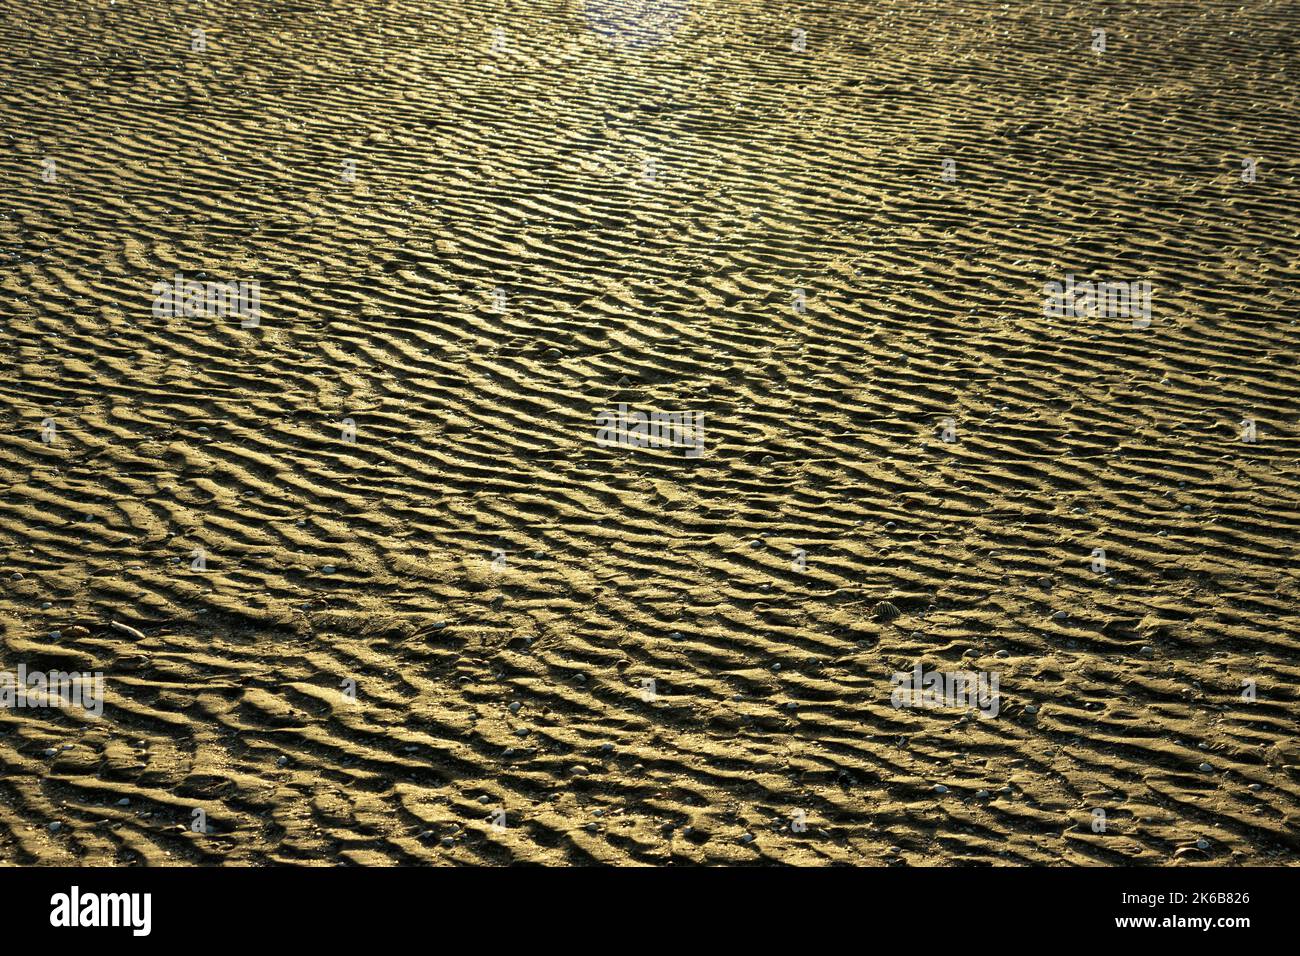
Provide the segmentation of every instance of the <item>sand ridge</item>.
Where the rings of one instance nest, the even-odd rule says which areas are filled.
[[[323,863],[1295,863],[1299,813],[1297,541],[1300,537],[1297,344],[1296,7],[1285,3],[987,4],[696,2],[662,42],[609,37],[580,2],[211,3],[178,11],[161,2],[0,3],[0,668],[103,671],[105,713],[0,708],[0,862],[27,864]],[[890,677],[915,665],[999,673],[999,716],[892,707]],[[598,447],[595,414],[615,406],[703,412],[707,453]],[[1153,320],[1044,317],[1043,284],[1067,276],[1150,280]],[[152,314],[150,287],[179,273],[200,281],[258,280],[261,321]],[[1259,157],[1257,180],[1243,183],[1241,158]]]

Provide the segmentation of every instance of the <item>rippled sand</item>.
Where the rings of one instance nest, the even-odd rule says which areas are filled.
[[[1300,840],[1297,285],[1300,254],[1296,74],[1300,11],[1285,2],[1102,4],[687,2],[495,2],[210,2],[180,15],[164,2],[0,3],[0,670],[102,672],[103,716],[81,707],[0,709],[0,863],[668,863],[1041,864],[1296,863]],[[598,445],[596,414],[617,407],[703,413],[704,453]],[[914,668],[999,677],[997,716],[893,706],[891,676]],[[1070,276],[1151,282],[1151,319],[1045,316],[1043,284]],[[259,283],[260,321],[154,310],[155,284],[187,279]]]

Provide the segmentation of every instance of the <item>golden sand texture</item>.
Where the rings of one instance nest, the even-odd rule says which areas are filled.
[[[24,864],[330,863],[1295,864],[1300,847],[1298,311],[1297,57],[1300,6],[1275,0],[1194,3],[772,2],[716,0],[664,5],[573,1],[0,2],[0,670],[103,672],[103,716],[76,708],[0,708],[0,862]],[[998,715],[892,706],[891,675],[915,667],[999,675]],[[705,452],[597,445],[596,413],[616,407],[703,413]],[[1151,319],[1045,316],[1043,284],[1072,276],[1151,282]],[[258,281],[261,320],[155,312],[154,283]]]

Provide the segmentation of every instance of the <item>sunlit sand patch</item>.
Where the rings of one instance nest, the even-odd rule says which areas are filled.
[[[690,0],[580,0],[585,18],[590,28],[615,46],[634,50],[654,48],[670,41],[686,20],[691,4]]]

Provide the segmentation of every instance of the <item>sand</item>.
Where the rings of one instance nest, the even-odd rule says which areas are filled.
[[[0,3],[0,671],[102,673],[103,707],[0,708],[0,863],[33,864],[1295,864],[1300,851],[1297,276],[1300,236],[1295,69],[1300,12],[1290,3],[681,2],[638,18],[636,2],[70,2]],[[998,712],[893,706],[891,676],[915,667],[998,676]],[[1068,277],[1151,282],[1151,318],[1045,315],[1044,284]],[[619,406],[703,415],[703,450],[597,444],[596,414]],[[259,319],[155,309],[155,283],[257,281]]]

